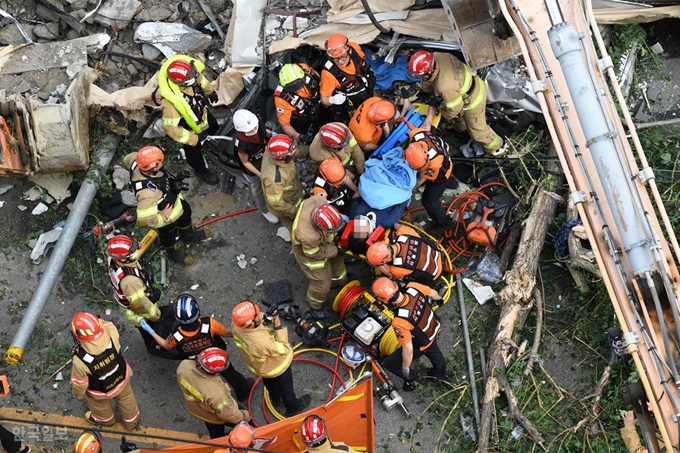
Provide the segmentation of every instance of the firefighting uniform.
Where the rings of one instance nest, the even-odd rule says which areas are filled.
[[[311,125],[313,133],[319,119],[319,76],[309,65],[302,63],[296,63],[302,68],[305,73],[304,83],[302,87],[295,92],[288,92],[284,87],[278,86],[275,91],[274,96],[274,102],[276,109],[277,119],[280,125],[289,125],[295,129],[299,134],[305,134],[309,132]]]
[[[310,146],[310,157],[317,166],[320,165],[323,160],[332,158],[340,160],[346,170],[352,179],[356,181],[358,177],[364,173],[365,167],[365,158],[364,154],[353,135],[351,135],[348,145],[337,151],[331,150],[326,148],[322,145],[319,132],[315,137]]]
[[[443,269],[441,252],[437,246],[433,241],[426,237],[421,236],[415,229],[407,226],[402,226],[393,234],[394,238],[391,245],[397,248],[395,255],[388,267],[389,272],[392,277],[397,280],[405,280],[414,281],[428,285],[432,285],[438,279],[441,274]]]
[[[189,359],[181,362],[177,369],[177,381],[183,394],[186,407],[192,416],[205,422],[211,439],[225,436],[225,426],[232,427],[242,421],[248,422],[251,418],[249,412],[238,408],[238,404],[231,393],[231,389],[228,384],[224,383],[219,375],[212,375],[205,372],[195,360]]]
[[[167,68],[173,61],[182,60],[193,63],[199,73],[203,70],[204,64],[199,60],[183,55],[175,55],[165,62],[158,75],[159,91],[162,97],[160,105],[163,116],[163,126],[166,133],[170,138],[183,145],[187,162],[197,173],[204,173],[208,171],[206,163],[201,153],[201,145],[199,135],[204,133],[208,135],[216,133],[219,127],[218,123],[207,107],[209,102],[207,97],[215,91],[212,85],[201,73],[196,78],[196,85],[188,87],[176,84],[167,78]]]
[[[312,214],[315,208],[328,202],[325,197],[315,196],[303,201],[296,215],[291,234],[291,241],[293,245],[293,253],[300,268],[309,281],[306,299],[312,309],[322,309],[332,286],[344,285],[347,281],[347,274],[343,257],[338,255],[338,247],[333,243],[336,233],[327,233],[319,229],[312,220]]]
[[[413,363],[419,357],[424,355],[432,362],[432,376],[443,378],[447,376],[445,359],[436,342],[436,337],[440,331],[441,325],[438,317],[430,306],[426,296],[432,290],[427,286],[416,283],[408,283],[401,291],[405,297],[402,305],[396,308],[390,307],[394,314],[391,326],[394,331],[398,341],[402,345],[411,342],[413,346]],[[385,368],[403,379],[402,368],[402,351],[400,347],[381,362]]]
[[[111,400],[115,400],[122,419],[123,426],[127,429],[132,429],[137,425],[140,415],[137,403],[130,382],[132,371],[122,355],[118,331],[113,323],[99,319],[100,324],[104,331],[101,337],[93,341],[79,344],[74,351],[71,374],[72,394],[74,398],[79,400],[86,397],[92,416],[97,423],[108,427],[115,423],[115,417]]]
[[[294,161],[286,163],[274,159],[266,153],[262,160],[261,179],[262,187],[269,212],[278,217],[284,226],[291,232],[294,219],[298,208],[304,196],[304,191],[298,176]]]
[[[109,258],[108,262],[109,266],[109,273],[114,292],[114,297],[119,305],[124,311],[125,316],[134,326],[139,327],[141,320],[145,319],[150,322],[155,322],[160,319],[161,313],[157,304],[149,299],[149,293],[152,289],[152,283],[149,275],[138,261],[127,263],[120,262],[113,259]]]
[[[166,341],[168,346],[172,348],[175,347],[180,358],[193,359],[197,356],[199,352],[210,347],[217,347],[226,351],[227,347],[225,342],[222,337],[227,337],[231,336],[231,332],[215,319],[211,317],[203,317],[199,319],[199,328],[194,331],[188,331],[185,327],[181,325],[173,332],[168,337]],[[231,365],[220,373],[234,390],[239,400],[243,400],[247,399],[253,383]]]
[[[380,97],[370,97],[359,106],[348,124],[348,126],[353,135],[360,146],[370,143],[377,145],[380,143],[383,137],[383,126],[372,123],[368,116],[368,111],[372,105],[382,100]]]
[[[458,182],[452,172],[453,168],[453,164],[449,154],[449,145],[440,138],[435,136],[428,132],[421,130],[415,130],[411,135],[411,142],[422,141],[426,143],[428,147],[428,156],[430,160],[427,166],[418,172],[418,177],[425,179],[425,189],[423,192],[421,201],[423,206],[436,225],[446,228],[453,228],[453,221],[446,213],[442,205],[441,198],[445,190],[448,188],[454,189],[458,187]]]
[[[473,76],[468,67],[454,56],[448,53],[434,52],[435,68],[430,79],[422,83],[421,90],[426,93],[434,94],[438,100],[444,102],[442,116],[452,123],[455,129],[460,132],[466,130],[473,139],[482,144],[486,152],[490,153],[499,149],[504,141],[487,124],[485,114],[487,94],[487,89],[483,80],[478,76]]]
[[[308,447],[307,448],[304,453],[324,453],[341,452],[352,453],[357,451],[341,442],[332,441],[329,439],[320,446]]]
[[[194,233],[191,222],[191,210],[182,193],[175,193],[168,177],[162,170],[152,176],[142,174],[135,161],[137,152],[126,155],[123,161],[124,167],[130,170],[131,184],[138,203],[137,210],[137,223],[139,227],[158,230],[160,243],[163,247],[170,248],[176,245],[176,235],[178,230],[184,240]],[[165,202],[173,207],[171,214],[168,218],[160,212]]]
[[[298,400],[294,392],[292,371],[290,367],[293,359],[293,352],[288,340],[288,332],[286,327],[282,326],[278,328],[262,324],[264,314],[260,313],[255,323],[255,327],[243,328],[232,323],[231,328],[235,343],[244,362],[248,368],[254,375],[262,377],[264,385],[268,390],[271,401],[275,403],[282,400],[287,412],[291,414],[298,411],[299,407]]]
[[[646,453],[649,451],[641,445],[640,439],[634,424],[630,426],[625,426],[620,429],[620,433],[626,447],[629,453]],[[659,441],[659,445],[661,453],[665,453],[668,451],[662,441]]]

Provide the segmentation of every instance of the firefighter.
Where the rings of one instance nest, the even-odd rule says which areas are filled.
[[[390,132],[388,122],[394,118],[396,114],[395,106],[390,102],[379,97],[371,97],[362,103],[357,109],[350,121],[348,126],[358,143],[363,152],[367,154],[377,149],[383,138],[388,136]]]
[[[421,77],[423,81],[421,88],[422,92],[434,95],[437,101],[443,104],[443,118],[450,122],[456,131],[461,132],[467,130],[471,138],[482,144],[487,154],[495,156],[501,155],[507,151],[507,143],[488,126],[485,115],[487,92],[486,84],[479,76],[471,74],[469,68],[454,56],[448,53],[420,50],[413,54],[408,63],[408,70],[413,77]],[[430,106],[424,128],[429,130],[432,118],[435,112],[435,108]]]
[[[276,225],[279,221],[277,217],[269,212],[263,194],[261,182],[261,166],[267,141],[272,135],[272,131],[266,128],[262,121],[253,113],[243,108],[234,112],[233,121],[237,133],[234,146],[244,171],[228,169],[230,173],[247,184],[250,188],[255,202],[259,211],[268,222]]]
[[[0,446],[8,453],[31,453],[31,448],[28,446],[23,444],[19,438],[13,433],[1,425],[0,426]]]
[[[140,414],[130,381],[133,372],[123,357],[119,341],[119,333],[113,323],[102,320],[90,313],[78,312],[72,318],[71,331],[77,344],[72,361],[71,381],[73,398],[79,400],[86,397],[90,410],[83,415],[88,422],[95,425],[112,426],[116,421],[111,400],[115,400],[125,429],[131,430],[137,427]]]
[[[177,232],[185,244],[208,240],[213,236],[210,229],[204,228],[196,231],[191,218],[191,208],[181,192],[183,188],[180,180],[173,177],[163,170],[164,154],[161,148],[152,145],[143,147],[137,152],[128,154],[123,160],[123,164],[130,172],[131,184],[138,203],[137,210],[137,223],[140,227],[158,230],[160,243],[166,251],[167,257],[171,260],[181,264],[190,265],[194,260],[192,256],[179,249],[176,238]]]
[[[92,430],[88,429],[83,431],[74,443],[73,452],[76,453],[105,453],[102,436],[98,430]],[[139,450],[135,443],[125,441],[124,435],[120,447],[120,451],[124,453],[137,453]]]
[[[331,107],[336,121],[347,123],[358,106],[373,95],[376,79],[369,64],[367,63],[365,54],[357,43],[349,41],[344,34],[332,34],[325,43],[325,47],[328,57],[321,72],[320,85],[320,99],[322,104],[327,107]]]
[[[357,452],[353,449],[342,442],[334,442],[328,435],[327,427],[324,420],[319,415],[308,415],[303,421],[300,429],[302,439],[307,447],[304,453],[309,453],[344,452]]]
[[[440,300],[439,294],[433,289],[417,283],[409,283],[402,289],[392,280],[386,277],[380,277],[372,283],[372,292],[378,300],[387,304],[394,314],[391,326],[401,347],[382,360],[382,366],[404,380],[403,390],[409,392],[415,390],[413,382],[421,376],[412,366],[414,360],[423,355],[428,358],[432,366],[426,373],[430,376],[445,380],[449,378],[446,369],[446,361],[436,342],[436,337],[440,331],[441,325],[438,317],[431,307],[427,299]]]
[[[253,446],[255,432],[255,428],[245,422],[241,422],[234,427],[229,434],[228,439],[230,445],[236,447],[242,447],[237,449],[231,449],[233,448],[215,450],[214,453],[246,453],[251,450],[246,449]]]
[[[339,250],[334,241],[337,232],[341,232],[346,223],[345,217],[323,197],[314,196],[303,201],[297,213],[292,229],[291,238],[293,253],[300,269],[307,278],[309,282],[306,296],[306,300],[314,317],[321,320],[325,317],[324,306],[331,288],[344,285],[348,279],[343,257],[338,255]]]
[[[313,194],[316,196],[322,196],[326,198],[330,204],[336,207],[341,213],[345,215],[349,214],[350,208],[350,199],[360,197],[357,187],[347,173],[341,162],[338,159],[332,158],[322,161],[317,172],[318,176],[314,179],[313,188]]]
[[[302,63],[290,63],[284,65],[279,72],[279,85],[275,91],[274,96],[277,118],[282,132],[294,138],[302,145],[308,146],[312,141],[319,118],[319,76],[309,65]]]
[[[282,325],[278,313],[274,313],[270,322],[265,323],[264,314],[260,312],[259,306],[247,300],[241,302],[235,306],[232,312],[232,323],[231,328],[236,345],[244,362],[251,372],[262,379],[271,401],[275,405],[282,401],[285,408],[285,415],[289,417],[302,411],[310,404],[311,398],[308,393],[297,399],[293,386],[293,375],[290,367],[292,362],[293,352],[288,340],[288,332],[286,327]]]
[[[231,367],[228,355],[225,350],[215,347],[210,347],[203,350],[193,359],[183,360],[177,368],[177,381],[184,396],[184,400],[188,410],[192,416],[205,422],[211,439],[225,437],[225,427],[233,428],[237,424],[243,421],[248,422],[251,418],[248,411],[239,409],[238,404],[232,396],[230,386],[224,383],[218,374]]]
[[[318,166],[324,159],[334,158],[339,160],[349,173],[355,182],[364,172],[364,168],[365,159],[364,154],[350,130],[346,125],[338,122],[332,122],[322,126],[310,146],[310,157]]]
[[[366,253],[366,259],[371,266],[378,267],[383,275],[398,280],[405,280],[418,282],[432,287],[442,272],[442,255],[436,243],[425,236],[421,236],[416,230],[408,226],[399,224],[397,230],[393,232],[393,241],[389,244],[384,241],[375,242],[370,245]]]
[[[181,293],[175,298],[174,305],[175,319],[180,326],[165,339],[159,336],[144,320],[140,326],[152,336],[155,341],[161,348],[168,350],[175,349],[181,359],[192,359],[203,350],[210,347],[218,347],[226,351],[226,344],[221,337],[232,337],[232,332],[212,317],[200,317],[200,308],[195,297],[187,293]],[[255,380],[244,376],[233,367],[229,366],[220,373],[234,389],[239,401],[245,401],[249,395]]]
[[[217,101],[217,96],[212,85],[202,74],[204,63],[194,58],[184,55],[175,55],[167,60],[162,66],[158,75],[159,91],[162,97],[160,104],[163,116],[163,127],[168,136],[183,146],[185,156],[188,164],[192,167],[199,178],[209,185],[216,185],[220,179],[209,169],[205,160],[201,153],[202,149],[202,140],[208,135],[216,133],[219,127],[217,121],[207,108],[210,103]]]
[[[453,228],[454,224],[452,219],[446,213],[441,201],[441,197],[447,188],[454,189],[458,187],[458,181],[452,173],[453,165],[449,152],[449,145],[445,141],[422,129],[416,129],[410,133],[410,143],[404,153],[404,157],[410,167],[418,172],[418,177],[414,190],[425,184],[425,189],[422,195],[422,204],[435,225],[428,231],[432,236],[439,237],[446,230]]]
[[[297,152],[297,142],[289,136],[284,134],[279,134],[269,140],[262,164],[261,181],[266,203],[270,212],[277,217],[286,228],[291,231],[296,212],[304,196],[304,191],[298,176],[295,164],[293,160]]]

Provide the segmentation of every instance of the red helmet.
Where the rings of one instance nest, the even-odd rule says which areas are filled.
[[[329,158],[322,161],[319,168],[319,174],[329,183],[335,186],[340,186],[343,182],[346,175],[346,171],[344,167],[341,162],[337,159],[333,158]]]
[[[131,237],[124,235],[116,235],[107,242],[107,252],[110,257],[117,261],[122,261],[128,259],[134,259],[134,255],[137,250],[137,244]]]
[[[74,453],[101,453],[102,438],[99,432],[95,430],[88,430],[83,431],[76,441],[75,441],[73,449]]]
[[[394,281],[389,278],[385,277],[380,277],[373,281],[372,288],[372,292],[376,298],[380,301],[384,303],[391,303],[395,302],[399,292],[398,285]]]
[[[324,47],[328,54],[332,58],[340,58],[348,52],[349,48],[349,43],[348,39],[345,35],[341,34],[332,34],[329,38],[325,43]]]
[[[372,243],[367,250],[366,254],[366,258],[369,264],[375,267],[384,265],[391,261],[393,257],[392,247],[383,241]]]
[[[275,160],[285,162],[289,162],[297,150],[297,142],[290,136],[283,134],[278,134],[269,140],[266,150],[269,155]]]
[[[416,77],[421,77],[430,74],[434,70],[435,62],[434,54],[432,52],[425,50],[421,50],[414,53],[409,60],[407,68],[411,76]]]
[[[429,146],[423,141],[417,141],[412,143],[405,149],[404,157],[407,162],[412,169],[417,170],[421,170],[425,168],[429,162],[429,154],[428,156]]]
[[[229,357],[227,351],[217,347],[210,347],[201,351],[197,356],[197,360],[201,367],[209,374],[216,374],[228,368],[229,364]]]
[[[308,415],[303,421],[301,427],[301,433],[303,441],[307,446],[314,446],[323,442],[327,439],[327,428],[324,420],[317,415]]]
[[[91,313],[83,312],[79,312],[73,316],[71,324],[71,330],[74,336],[79,343],[91,342],[98,339],[103,335],[104,331],[99,322],[99,318]]]
[[[167,71],[167,75],[170,80],[176,84],[186,84],[195,80],[196,75],[196,71],[192,64],[184,60],[175,60],[168,66]]]
[[[259,306],[250,301],[247,300],[240,303],[235,306],[232,312],[232,320],[235,325],[242,328],[246,328],[253,324],[256,320],[260,312]]]
[[[142,147],[138,152],[136,158],[136,162],[140,169],[145,172],[148,172],[160,169],[164,160],[164,154],[162,149],[156,146],[151,145]]]
[[[368,116],[369,120],[375,124],[381,125],[391,120],[395,117],[396,112],[396,108],[391,102],[384,100],[380,100],[371,105],[368,110]]]
[[[336,151],[338,151],[346,147],[350,140],[351,134],[342,123],[332,122],[333,123],[328,123],[322,126],[319,131],[319,135],[321,143],[324,147]]]
[[[237,447],[251,447],[253,440],[254,440],[255,430],[252,426],[245,422],[241,422],[235,426],[229,434],[228,438],[231,445]],[[245,450],[240,450],[229,449],[233,453],[241,453]]]
[[[339,231],[344,227],[345,223],[342,214],[338,211],[336,207],[330,204],[324,204],[314,209],[312,213],[312,220],[317,227],[322,230],[329,233],[334,233]]]

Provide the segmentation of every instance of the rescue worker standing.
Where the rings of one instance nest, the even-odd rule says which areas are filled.
[[[71,380],[73,397],[78,400],[86,397],[90,410],[83,415],[88,422],[95,425],[112,426],[115,422],[115,416],[111,400],[115,400],[125,429],[134,429],[138,424],[140,413],[130,382],[132,371],[122,355],[118,331],[113,323],[102,320],[90,313],[78,312],[72,318],[71,331],[77,344],[72,361]]]
[[[310,404],[311,398],[308,393],[297,399],[293,386],[293,375],[290,367],[292,362],[293,352],[288,340],[288,332],[286,327],[282,326],[278,314],[274,313],[268,326],[264,324],[265,319],[258,306],[252,302],[246,300],[236,305],[232,312],[232,323],[231,328],[236,345],[244,362],[252,373],[262,378],[264,385],[269,393],[270,399],[273,404],[283,401],[285,408],[285,415],[289,417],[302,411]]]
[[[262,187],[269,212],[278,217],[282,224],[290,231],[298,208],[304,196],[304,191],[298,176],[295,164],[293,160],[297,152],[297,142],[289,136],[281,133],[270,139],[263,157],[261,176]]]
[[[347,125],[337,122],[322,125],[310,146],[310,158],[318,165],[326,159],[334,158],[339,160],[355,182],[364,172],[365,156]]]
[[[396,280],[402,280],[415,281],[432,287],[443,271],[441,253],[436,243],[428,238],[420,235],[416,230],[408,226],[400,224],[394,233],[392,243],[381,241],[375,242],[370,245],[366,253],[366,258],[369,264],[374,267],[379,267],[382,274]]]
[[[372,283],[372,292],[378,300],[387,304],[394,314],[391,326],[401,347],[382,360],[382,366],[404,380],[403,390],[409,392],[415,390],[413,382],[419,378],[419,374],[412,366],[412,361],[424,355],[430,360],[432,367],[426,373],[430,376],[442,379],[448,379],[445,359],[436,342],[436,337],[440,331],[441,325],[438,317],[431,307],[427,299],[439,300],[441,298],[435,290],[417,283],[408,283],[401,291],[395,282],[386,277],[380,277]]]
[[[315,196],[303,201],[296,215],[291,234],[294,256],[302,272],[308,279],[309,283],[306,295],[306,300],[314,317],[320,319],[325,318],[324,305],[328,297],[331,287],[344,285],[347,281],[347,274],[343,257],[338,255],[339,250],[334,241],[337,232],[342,231],[346,223],[340,212],[323,197]]]
[[[284,65],[279,71],[279,85],[276,89],[274,95],[277,117],[282,132],[294,138],[301,144],[306,146],[310,144],[314,136],[316,126],[319,121],[319,76],[309,65],[302,63],[290,63]]]
[[[191,415],[205,423],[211,439],[225,437],[225,427],[232,427],[243,421],[248,422],[251,418],[248,411],[239,409],[238,404],[232,396],[230,386],[224,383],[218,374],[231,366],[227,352],[219,348],[211,347],[201,351],[195,359],[183,360],[177,368],[177,381],[183,394],[186,406]]]
[[[410,133],[411,142],[403,154],[410,167],[418,172],[418,179],[413,190],[417,190],[421,185],[425,184],[425,189],[422,195],[422,204],[434,223],[433,227],[428,231],[432,236],[439,237],[445,230],[453,228],[454,224],[442,206],[441,197],[447,188],[454,189],[458,187],[458,182],[452,173],[453,165],[449,152],[449,145],[441,139],[422,129],[416,129]]]
[[[327,427],[324,420],[317,415],[308,415],[303,421],[301,427],[301,437],[307,448],[304,453],[348,452],[352,453],[357,451],[341,442],[332,441],[328,434]]]
[[[450,122],[458,133],[467,130],[471,138],[482,144],[487,154],[496,156],[501,155],[507,151],[507,145],[502,138],[493,131],[487,124],[485,114],[487,94],[487,89],[485,83],[479,76],[471,74],[468,66],[449,53],[420,50],[413,54],[408,63],[408,70],[413,77],[421,77],[423,81],[421,88],[422,92],[432,94],[443,103],[443,117]],[[430,106],[427,119],[423,127],[429,130],[431,120],[434,115],[435,108]]]
[[[350,199],[356,197],[360,196],[356,184],[351,180],[340,161],[334,158],[323,160],[319,167],[318,176],[314,179],[313,188],[313,194],[317,196],[322,196],[326,198],[330,204],[336,207],[342,214],[347,215],[350,211]]]
[[[358,44],[354,42],[350,42],[344,34],[332,34],[325,43],[325,49],[329,58],[324,65],[320,80],[320,93],[321,103],[327,107],[331,107],[336,121],[347,123],[356,109],[360,105],[367,99],[372,96],[376,80],[364,53]]]
[[[363,152],[367,154],[377,149],[384,138],[388,136],[390,132],[388,122],[394,118],[396,114],[395,106],[391,102],[384,100],[379,97],[371,97],[365,101],[359,106],[348,124],[349,128]]]
[[[193,264],[193,257],[179,249],[176,238],[177,232],[185,244],[207,240],[213,237],[210,229],[204,228],[196,231],[192,222],[191,209],[181,192],[181,182],[163,170],[164,154],[161,148],[154,146],[145,146],[137,152],[128,154],[123,160],[124,167],[130,170],[131,184],[138,203],[137,210],[137,225],[143,228],[158,230],[160,243],[166,251],[169,259],[178,263],[188,265]]]
[[[214,134],[219,128],[217,121],[207,108],[210,102],[217,102],[217,96],[212,85],[201,73],[205,66],[200,60],[184,55],[175,55],[167,60],[162,66],[158,75],[159,91],[162,97],[160,105],[163,115],[163,127],[168,136],[183,146],[184,151],[187,162],[194,170],[200,179],[211,185],[216,185],[220,179],[208,169],[207,164],[201,153],[202,149],[201,139],[210,134]]]

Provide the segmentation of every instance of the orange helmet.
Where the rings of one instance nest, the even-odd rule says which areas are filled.
[[[209,374],[216,374],[228,368],[230,364],[227,351],[217,347],[209,347],[200,352],[197,357],[197,361],[202,368],[204,370]]]
[[[308,446],[314,446],[324,442],[327,438],[327,428],[324,420],[317,415],[308,415],[303,421],[301,427],[301,433],[304,443]]]
[[[346,126],[341,123],[333,122],[321,126],[319,133],[320,140],[322,145],[327,148],[336,151],[343,149],[349,142],[351,135]]]
[[[245,422],[241,422],[233,428],[228,437],[229,442],[232,446],[241,447],[250,447],[254,439],[255,430],[252,426]],[[243,450],[230,449],[230,452],[235,453],[242,453]]]
[[[393,257],[393,252],[392,247],[383,241],[379,241],[370,245],[366,253],[366,258],[369,264],[375,267],[384,265],[391,261]]]
[[[76,441],[75,441],[73,449],[74,453],[101,453],[102,438],[99,432],[95,430],[88,430],[83,431]]]
[[[389,278],[385,277],[380,277],[373,281],[372,288],[372,292],[376,298],[380,301],[384,303],[391,303],[395,302],[398,296],[399,292],[398,285],[394,281]]]
[[[414,53],[411,57],[408,63],[407,69],[410,75],[414,77],[422,77],[429,74],[434,70],[435,62],[434,54],[432,52],[425,50],[421,50]]]
[[[412,169],[417,170],[421,170],[425,168],[429,162],[429,157],[428,153],[429,149],[428,145],[423,141],[412,142],[405,150],[404,157],[407,162]]]
[[[340,186],[343,182],[346,175],[346,171],[344,167],[341,162],[337,159],[333,158],[329,158],[322,161],[319,168],[319,172],[322,177],[331,184],[335,186]]]
[[[99,322],[99,318],[91,313],[83,312],[78,312],[73,316],[71,324],[71,330],[74,336],[79,343],[90,342],[99,338],[103,335],[104,331]]]
[[[266,149],[267,153],[275,160],[285,162],[289,162],[293,157],[297,149],[297,142],[290,136],[283,134],[278,134],[271,138],[268,143]]]
[[[396,109],[394,105],[390,102],[385,100],[380,100],[371,105],[368,110],[368,116],[369,120],[375,124],[381,125],[393,119],[396,113]]]
[[[160,169],[164,160],[164,154],[162,149],[156,146],[150,145],[141,148],[138,152],[136,158],[136,162],[140,169],[145,172],[149,172]]]
[[[344,227],[345,223],[342,214],[338,211],[336,207],[330,204],[324,204],[314,209],[312,213],[312,220],[317,227],[322,230],[329,233],[334,233],[339,231]]]
[[[122,261],[129,258],[134,259],[134,255],[137,250],[137,244],[131,237],[124,235],[116,235],[107,242],[107,254],[116,261]]]
[[[195,83],[196,71],[192,64],[184,60],[175,60],[167,67],[167,75],[170,80],[176,84],[185,85],[183,84],[189,85]]]
[[[331,35],[325,43],[324,47],[328,54],[332,58],[339,58],[348,52],[349,48],[349,43],[348,38],[344,35],[340,33]]]
[[[246,300],[241,302],[235,306],[232,312],[232,320],[235,325],[242,328],[246,328],[253,324],[256,320],[260,312],[259,306],[250,301]]]

